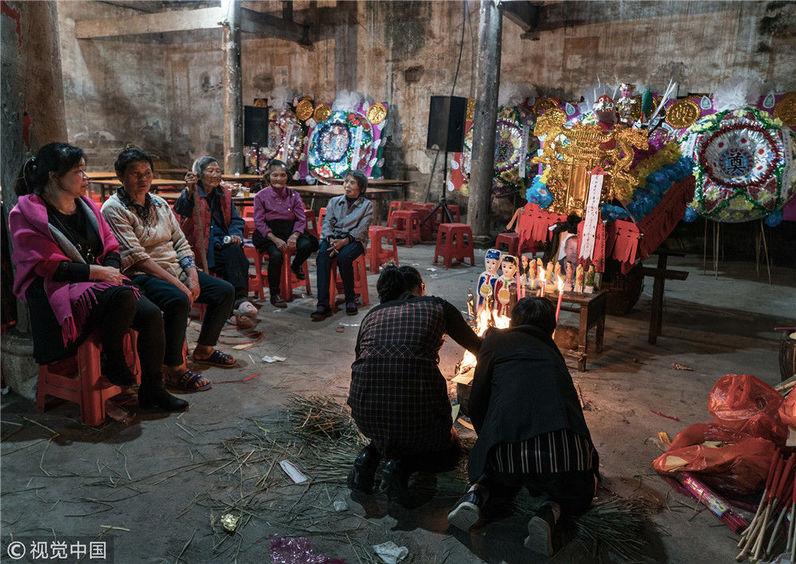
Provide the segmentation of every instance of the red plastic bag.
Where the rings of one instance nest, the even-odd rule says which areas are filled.
[[[752,436],[770,439],[781,445],[785,442],[788,432],[787,427],[780,419],[778,411],[783,401],[782,395],[772,387],[753,376],[745,375],[728,374],[717,381],[710,393],[708,401],[708,407],[714,423]]]
[[[660,473],[693,472],[712,488],[731,496],[744,496],[758,492],[763,489],[767,476],[772,455],[778,448],[773,442],[764,438],[750,436],[746,433],[711,424],[700,423],[689,427],[677,435],[669,450],[653,462],[653,467]]]

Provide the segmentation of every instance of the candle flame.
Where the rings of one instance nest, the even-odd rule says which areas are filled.
[[[558,290],[559,293],[563,293],[565,285],[565,280],[560,276],[555,277],[557,278],[556,282]]]

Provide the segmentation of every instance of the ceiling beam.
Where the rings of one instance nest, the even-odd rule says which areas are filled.
[[[312,45],[309,36],[309,26],[300,24],[293,21],[289,21],[262,12],[241,8],[241,31],[269,37],[275,37],[298,43],[305,46]]]
[[[143,35],[211,29],[220,29],[220,22],[226,17],[221,7],[212,7],[191,10],[173,11],[143,14],[121,18],[110,18],[76,21],[75,30],[77,39],[97,39],[136,35]],[[241,31],[258,35],[292,41],[304,46],[310,46],[309,26],[286,20],[267,14],[241,7]]]
[[[87,20],[78,20],[75,24],[75,31],[77,39],[95,39],[117,37],[131,35],[141,35],[215,28],[220,28],[219,22],[224,16],[224,11],[218,7],[193,10],[174,11],[145,14],[120,18],[111,18]]]

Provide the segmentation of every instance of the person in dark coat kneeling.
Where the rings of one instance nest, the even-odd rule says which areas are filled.
[[[553,529],[562,516],[574,516],[586,511],[594,497],[599,468],[599,459],[591,439],[575,388],[563,357],[551,337],[556,325],[553,303],[542,298],[528,297],[519,301],[512,311],[510,329],[490,330],[486,334],[477,359],[469,405],[469,414],[478,436],[468,462],[468,473],[472,486],[448,515],[448,522],[465,532],[477,521],[492,489],[499,487],[516,490],[525,485],[533,496],[542,496],[548,499],[529,523],[525,546],[548,556],[553,556]]]
[[[389,266],[382,272],[377,284],[381,303],[370,311],[362,321],[357,341],[348,404],[351,408],[352,416],[361,432],[372,441],[358,456],[348,477],[348,485],[352,490],[367,494],[373,493],[375,474],[381,457],[387,458],[382,474],[381,490],[391,499],[405,504],[409,475],[415,471],[442,472],[455,468],[461,453],[457,436],[452,426],[451,407],[447,392],[447,383],[437,367],[444,335],[449,334],[455,341],[475,354],[480,346],[480,339],[467,324],[456,307],[439,297],[425,296],[425,286],[418,271],[411,267]]]

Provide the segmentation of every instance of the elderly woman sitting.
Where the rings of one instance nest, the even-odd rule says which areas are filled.
[[[365,252],[368,238],[368,231],[373,219],[373,204],[364,197],[367,187],[367,177],[360,171],[352,170],[345,175],[343,186],[345,193],[329,200],[323,223],[317,261],[317,309],[311,315],[313,321],[320,321],[332,315],[329,299],[329,289],[333,259],[337,257],[337,263],[344,289],[346,314],[355,316],[358,312],[355,300],[353,261]]]
[[[268,278],[271,304],[277,307],[286,308],[288,303],[280,296],[280,275],[285,254],[294,254],[291,267],[296,277],[301,280],[306,279],[302,268],[303,264],[312,253],[318,249],[318,239],[306,231],[306,217],[303,203],[298,192],[287,187],[287,169],[284,162],[275,159],[269,162],[264,177],[269,184],[254,197],[254,216],[255,230],[252,234],[252,243],[260,253],[268,252]]]
[[[245,224],[232,202],[231,190],[222,184],[222,170],[217,160],[211,156],[203,156],[195,161],[191,171],[185,175],[186,186],[174,205],[174,210],[180,217],[180,225],[196,256],[200,256],[200,265],[214,273],[234,285],[236,298],[234,306],[240,327],[250,327],[253,323],[240,315],[247,314],[256,317],[257,310],[247,301],[249,264],[242,247],[243,232]],[[198,201],[199,205],[198,211],[194,204]]]
[[[166,376],[179,388],[189,391],[201,391],[211,388],[210,381],[189,369],[182,354],[188,317],[192,302],[205,303],[207,307],[193,358],[198,363],[231,368],[237,364],[232,357],[214,348],[226,320],[231,315],[235,291],[231,284],[197,270],[193,252],[167,202],[158,196],[149,194],[153,173],[151,156],[139,148],[128,148],[121,152],[115,163],[115,170],[123,186],[103,204],[102,213],[119,241],[122,269],[151,301],[163,311],[166,350],[164,360]]]

